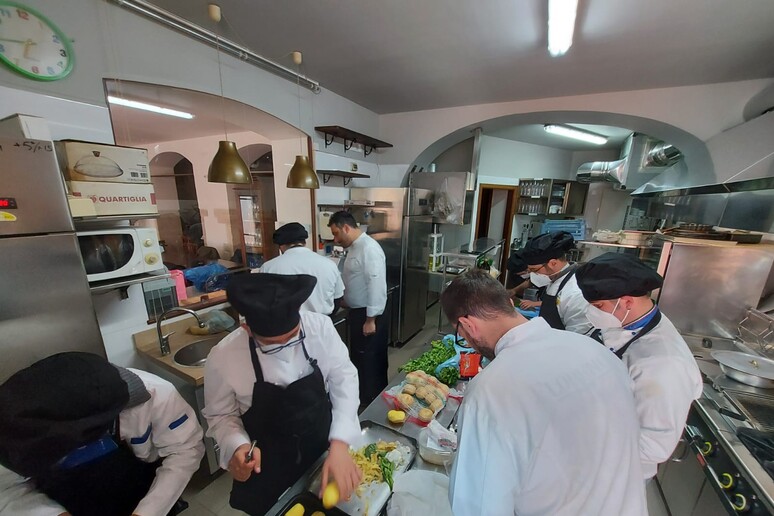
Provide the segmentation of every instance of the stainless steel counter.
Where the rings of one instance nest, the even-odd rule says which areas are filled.
[[[387,411],[394,409],[380,394],[359,416],[360,421],[373,421],[393,429],[400,433],[417,440],[422,427],[408,421],[401,425],[393,425],[387,421]],[[292,498],[306,490],[316,471],[323,463],[325,456],[323,456],[292,486],[282,495],[278,501],[269,511],[266,515],[281,515],[284,507]],[[447,427],[451,424],[455,417],[460,404],[457,400],[450,398],[446,406],[439,413],[436,419],[439,423]],[[417,453],[416,459],[410,469],[417,469],[435,471],[447,475],[447,468],[428,463]],[[401,383],[405,377],[405,373],[399,373],[390,382],[385,391]]]

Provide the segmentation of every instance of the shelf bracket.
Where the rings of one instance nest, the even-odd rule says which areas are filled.
[[[353,178],[352,177],[346,178],[348,177],[343,177],[343,183],[345,187],[351,182]]]
[[[331,176],[330,174],[322,174],[323,180],[323,184],[327,184],[330,180]]]
[[[334,141],[335,137],[334,135],[330,135],[328,133],[324,133],[325,142],[325,146],[326,148],[331,145]],[[330,140],[328,139],[329,137],[330,136]]]
[[[369,146],[364,146],[364,156],[366,157],[374,151],[376,147],[374,146],[376,145],[373,145]]]
[[[356,138],[354,138],[349,142],[351,143],[347,144],[347,140],[345,137],[344,142],[344,150],[345,152],[352,148],[356,141]]]

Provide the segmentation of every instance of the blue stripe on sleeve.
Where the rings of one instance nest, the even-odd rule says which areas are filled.
[[[150,423],[146,431],[142,436],[138,437],[134,437],[130,439],[130,444],[135,445],[143,444],[147,441],[151,434],[152,429],[152,425]]]
[[[188,416],[187,414],[183,414],[183,416],[169,424],[169,430],[173,430],[181,425],[186,421],[188,420]]]

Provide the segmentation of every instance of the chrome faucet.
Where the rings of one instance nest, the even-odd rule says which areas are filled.
[[[196,312],[190,309],[178,307],[174,307],[162,313],[157,320],[157,333],[160,347],[161,355],[165,356],[170,354],[169,337],[176,332],[174,331],[162,336],[161,328],[161,324],[168,314],[176,312],[185,312],[193,315],[196,319],[200,328],[204,328],[205,324],[199,317]]]

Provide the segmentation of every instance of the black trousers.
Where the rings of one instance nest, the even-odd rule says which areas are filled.
[[[376,333],[369,336],[363,335],[363,326],[366,320],[366,308],[355,308],[349,310],[348,320],[350,352],[350,359],[358,370],[360,394],[360,405],[366,405],[375,399],[388,384],[388,357],[387,353],[388,345],[388,320],[383,314],[376,317]]]

